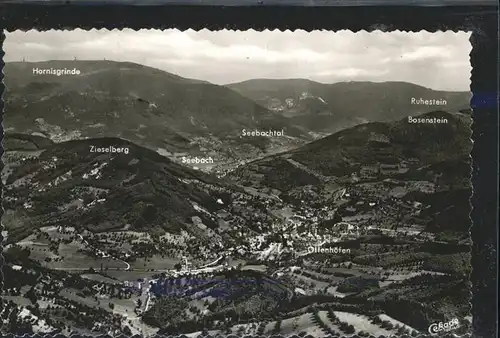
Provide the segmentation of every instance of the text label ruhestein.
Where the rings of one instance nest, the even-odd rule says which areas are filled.
[[[425,99],[421,98],[417,99],[413,97],[411,99],[411,104],[416,105],[438,106],[442,106],[447,105],[447,101],[443,99]]]

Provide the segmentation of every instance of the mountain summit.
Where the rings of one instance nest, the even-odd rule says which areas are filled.
[[[188,79],[153,68],[128,62],[100,61],[71,61],[23,62],[7,63],[4,69],[7,90],[5,95],[6,111],[5,128],[9,131],[24,133],[40,133],[49,138],[62,141],[82,137],[120,137],[154,149],[164,149],[169,152],[208,148],[222,139],[238,137],[243,129],[284,129],[288,135],[297,136],[302,133],[285,119],[228,88],[196,80]],[[78,69],[78,75],[40,75],[40,69]],[[242,143],[251,141],[242,139]]]
[[[295,123],[304,125],[316,131],[322,130],[332,132],[357,124],[367,122],[397,120],[403,117],[420,114],[441,108],[447,111],[457,111],[468,108],[471,96],[470,92],[455,92],[437,91],[417,85],[405,82],[342,82],[331,84],[325,84],[304,79],[286,79],[282,80],[264,79],[256,79],[227,85],[230,88],[266,107],[291,118]],[[412,103],[412,97],[416,100],[422,99],[446,101],[446,105],[442,107],[417,105]]]

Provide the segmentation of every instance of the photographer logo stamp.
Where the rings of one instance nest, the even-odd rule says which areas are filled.
[[[429,326],[428,331],[431,335],[436,335],[448,332],[450,332],[460,327],[460,325],[459,320],[455,318],[447,322],[442,322],[434,323]]]

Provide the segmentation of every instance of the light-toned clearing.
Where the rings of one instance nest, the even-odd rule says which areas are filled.
[[[328,311],[319,311],[318,313],[319,317],[323,323],[333,331],[337,332],[342,333],[342,332],[338,326],[332,323],[328,317]]]
[[[385,314],[382,314],[378,316],[382,321],[388,321],[392,323],[394,325],[398,325],[405,328],[409,329],[413,331],[418,331],[412,327],[401,322]]]
[[[320,281],[303,275],[300,275],[296,274],[295,277],[300,280],[307,284],[308,286],[312,283],[314,283],[314,288],[317,289],[323,289],[329,285],[329,283]]]
[[[382,288],[387,286],[393,283],[402,281],[419,275],[423,273],[421,272],[415,272],[399,273],[392,271],[390,271],[395,273],[396,274],[389,275],[385,281],[379,281],[379,286]]]
[[[246,324],[240,324],[236,325],[231,328],[231,332],[232,334],[241,335],[256,335],[259,325],[255,323],[250,323]]]
[[[268,269],[267,268],[265,265],[246,265],[242,267],[241,270],[253,270],[257,271],[264,272]]]
[[[43,265],[51,269],[68,270],[83,271],[91,268],[96,269],[100,269],[102,263],[103,269],[107,268],[114,269],[116,268],[125,269],[125,264],[120,261],[114,260],[111,258],[103,258],[91,257],[82,252],[78,252],[78,250],[82,245],[78,242],[73,242],[69,244],[60,243],[58,252],[59,256],[64,258],[60,261],[56,262],[43,262]]]
[[[312,335],[316,337],[325,336],[324,332],[315,324],[313,323],[312,318],[312,313],[308,313],[295,317],[283,320],[281,324],[281,329],[280,333],[283,335],[289,335],[294,333],[305,332]]]
[[[338,317],[341,322],[344,322],[354,327],[356,332],[357,333],[361,331],[367,332],[375,336],[390,336],[391,332],[376,325],[371,323],[368,317],[356,314],[346,312],[334,311],[334,314]]]
[[[186,334],[182,334],[190,338],[196,338],[202,334],[201,330],[196,332]],[[208,333],[209,335],[214,336],[222,331],[216,330],[209,330]]]
[[[340,298],[343,298],[353,293],[342,293],[337,291],[338,286],[333,286],[335,287],[328,287],[326,292]]]
[[[276,324],[276,322],[274,321],[267,323],[264,329],[264,334],[270,334],[273,330]]]
[[[55,328],[47,324],[45,320],[44,319],[40,319],[36,316],[31,313],[31,311],[24,307],[18,315],[18,317],[24,319],[28,319],[28,318],[32,319],[35,323],[32,327],[34,333],[47,333],[52,332],[56,329]]]
[[[133,262],[130,263],[132,269],[152,269],[156,271],[167,270],[174,269],[174,266],[178,263],[183,264],[183,260],[179,257],[162,257],[158,255],[155,255],[150,258],[146,259],[142,258],[137,259]]]
[[[108,284],[120,284],[120,282],[116,280],[114,280],[108,277],[98,274],[81,274],[80,276],[83,278],[99,282],[107,283]]]
[[[31,301],[26,298],[27,297],[21,296],[12,296],[2,295],[2,301],[5,302],[11,301],[20,306],[27,306],[32,305]]]
[[[151,278],[155,275],[159,273],[157,272],[145,271],[127,271],[123,270],[119,271],[109,270],[110,271],[105,271],[105,274],[122,282],[127,281],[134,281],[140,278]]]

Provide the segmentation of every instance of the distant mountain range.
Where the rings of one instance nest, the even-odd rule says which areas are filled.
[[[440,108],[452,112],[470,108],[470,92],[453,92],[437,91],[410,83],[402,82],[343,82],[331,84],[325,84],[303,79],[272,80],[268,79],[254,79],[238,83],[231,84],[227,86],[261,105],[291,118],[294,123],[300,124],[312,130],[334,132],[356,124],[367,122],[396,120],[408,116],[422,114],[439,108],[437,106],[425,106],[412,104],[410,99],[447,100],[447,105]]]
[[[382,83],[356,82],[325,84],[303,79],[278,80],[258,79],[222,86],[202,81],[184,78],[161,70],[129,62],[67,60],[69,61],[21,62],[7,63],[4,69],[7,91],[5,95],[6,111],[5,127],[8,131],[27,133],[39,132],[53,139],[71,139],[79,137],[93,137],[114,136],[124,138],[153,149],[159,148],[169,152],[215,148],[218,141],[233,141],[233,146],[245,144],[260,150],[269,148],[271,139],[240,139],[242,129],[283,129],[287,135],[302,141],[309,141],[311,136],[323,136],[361,123],[394,120],[431,111],[437,108],[411,104],[411,98],[435,99],[446,100],[448,104],[441,109],[452,112],[469,108],[470,92],[442,92],[403,82],[388,82]],[[34,68],[43,69],[79,69],[81,75],[34,75]]]
[[[64,140],[82,137],[121,137],[153,149],[163,149],[167,152],[198,151],[215,147],[221,140],[250,145],[259,148],[266,148],[268,140],[239,139],[243,129],[269,129],[284,130],[287,135],[294,137],[308,137],[303,131],[293,126],[288,119],[274,113],[226,87],[184,78],[156,69],[132,63],[102,61],[73,61],[21,62],[7,63],[4,69],[7,91],[5,95],[5,127],[7,131],[26,133],[36,132],[53,139]],[[79,69],[81,75],[33,75],[34,69]]]
[[[438,92],[414,84],[393,82],[379,83],[359,82],[324,84],[302,79],[280,80],[252,80],[225,86],[215,85],[204,81],[189,79],[157,69],[129,62],[66,60],[68,61],[24,62],[7,63],[4,69],[6,87],[4,128],[7,132],[37,135],[57,142],[87,138],[117,137],[151,149],[177,162],[181,162],[184,156],[211,158],[214,164],[205,166],[202,170],[224,172],[240,164],[269,155],[298,148],[314,140],[363,123],[381,121],[392,121],[434,110],[434,107],[410,104],[412,98],[447,100],[447,105],[439,108],[450,112],[465,111],[469,105],[470,93]],[[284,131],[285,137],[242,137],[243,130]],[[80,75],[38,75],[39,71],[50,69],[78,69]]]

